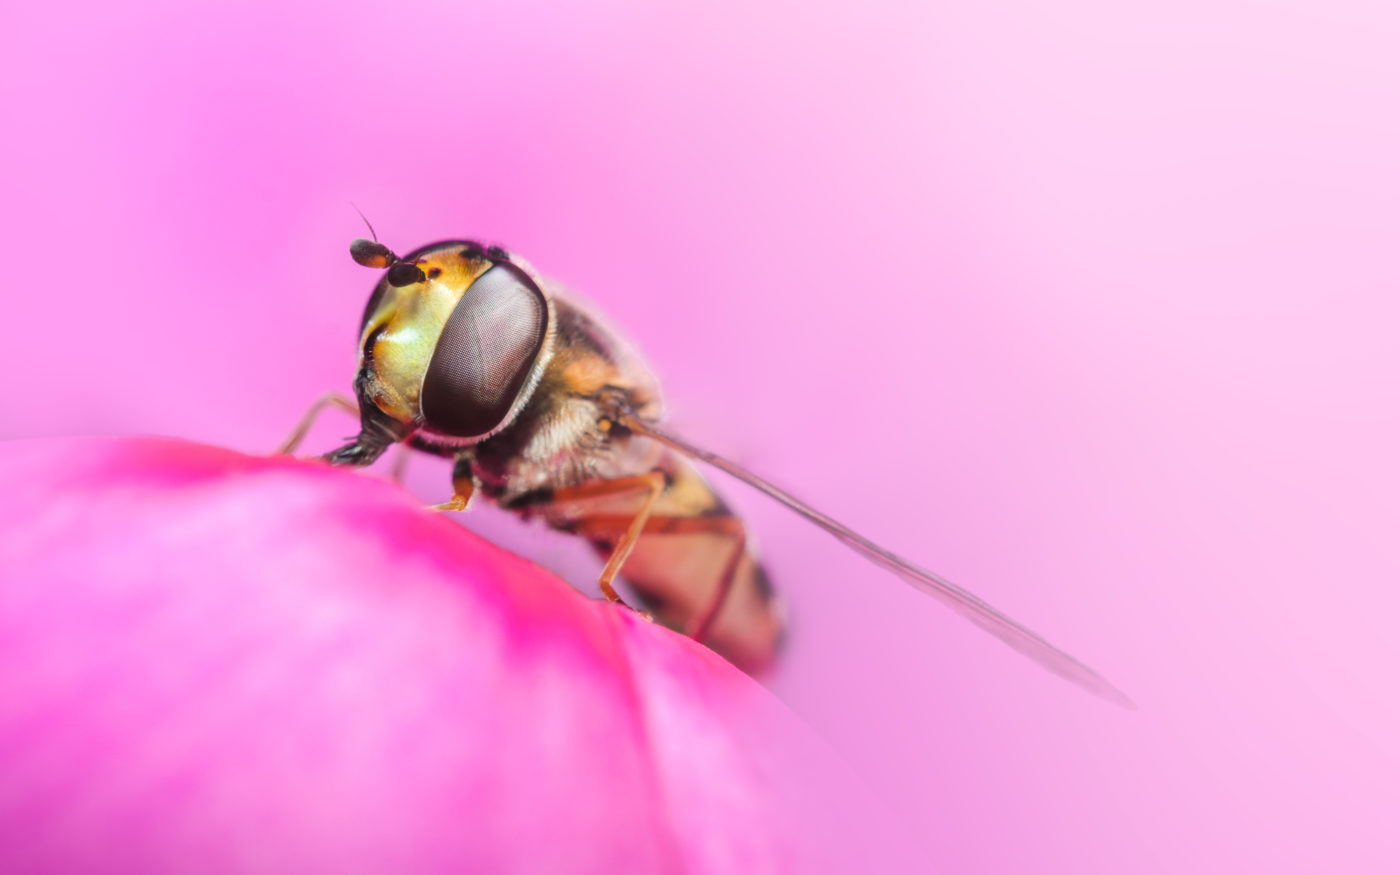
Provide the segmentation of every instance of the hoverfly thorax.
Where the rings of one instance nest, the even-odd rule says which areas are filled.
[[[529,399],[551,353],[552,304],[534,277],[502,251],[459,240],[433,244],[400,258],[378,243],[357,240],[350,249],[357,263],[386,268],[367,305],[361,327],[361,372],[356,384],[362,406],[367,402],[409,428],[436,436],[446,443],[464,446],[479,442],[507,427]]]

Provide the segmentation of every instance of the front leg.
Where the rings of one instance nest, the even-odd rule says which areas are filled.
[[[477,482],[472,469],[472,461],[470,455],[462,455],[455,459],[452,478],[454,493],[452,497],[446,501],[438,504],[429,506],[429,510],[440,512],[467,510],[476,491]]]
[[[330,392],[317,399],[305,413],[293,431],[277,450],[279,455],[289,455],[295,451],[322,411],[330,406],[338,407],[354,415],[359,415],[358,405],[351,399],[341,393]]]

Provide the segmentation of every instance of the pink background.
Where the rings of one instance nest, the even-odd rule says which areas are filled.
[[[941,869],[994,872],[1392,872],[1400,855],[1400,697],[1396,693],[1400,499],[1400,257],[1400,18],[1384,3],[1039,3],[998,0],[985,4],[705,5],[702,11],[657,11],[649,4],[345,4],[332,15],[298,2],[111,10],[34,5],[8,11],[0,86],[8,133],[0,142],[0,235],[8,255],[2,437],[115,432],[172,433],[249,450],[271,449],[314,395],[350,383],[356,322],[374,277],[344,252],[362,229],[353,200],[396,248],[464,234],[501,242],[598,301],[639,340],[670,387],[677,428],[779,480],[878,540],[948,574],[1099,668],[1140,703],[1122,713],[1062,683],[749,491],[722,484],[750,519],[795,619],[788,661],[770,685],[896,806]],[[597,570],[584,550],[483,508],[464,522],[584,583]],[[418,460],[410,485],[427,500],[445,496],[443,466]],[[334,415],[312,440],[323,449],[354,426]]]

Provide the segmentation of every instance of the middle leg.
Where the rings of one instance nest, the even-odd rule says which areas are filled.
[[[703,643],[732,590],[741,562],[746,554],[747,534],[742,521],[733,516],[725,514],[701,516],[652,516],[645,525],[644,535],[721,535],[729,540],[729,553],[713,585],[713,593],[703,609],[686,619],[683,630],[687,636]],[[629,521],[628,516],[608,514],[585,518],[577,527],[578,534],[591,539],[609,540],[623,532]],[[696,585],[704,585],[709,581],[695,581]]]
[[[570,532],[577,532],[582,522],[598,515],[585,513],[566,513],[565,509],[572,505],[585,505],[639,495],[644,496],[637,510],[619,516],[625,521],[619,527],[619,536],[598,579],[600,590],[608,600],[626,605],[613,587],[613,582],[636,545],[659,498],[666,489],[667,479],[663,472],[654,470],[640,475],[587,482],[576,486],[535,491],[502,506],[528,517],[538,508],[548,517],[553,519],[552,526]],[[559,522],[560,518],[568,519],[577,515],[578,521]]]
[[[666,477],[661,471],[651,471],[641,475],[599,481],[553,490],[547,503],[556,506],[618,498],[630,495],[645,494],[640,507],[631,517],[598,579],[601,591],[608,600],[621,603],[621,599],[612,584],[641,536],[657,500],[665,489]]]
[[[475,493],[477,485],[470,458],[460,457],[454,461],[452,480],[454,492],[453,496],[445,502],[428,506],[429,510],[441,512],[458,512],[467,510]]]

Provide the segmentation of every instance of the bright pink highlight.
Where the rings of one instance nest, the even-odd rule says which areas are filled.
[[[480,540],[383,482],[311,463],[256,458],[175,440],[119,439],[10,443],[0,460],[0,665],[6,666],[0,697],[0,855],[9,871],[663,872],[810,871],[828,866],[891,865],[898,843],[859,803],[864,796],[820,742],[757,684],[699,645],[608,604],[584,598],[556,578]]]

